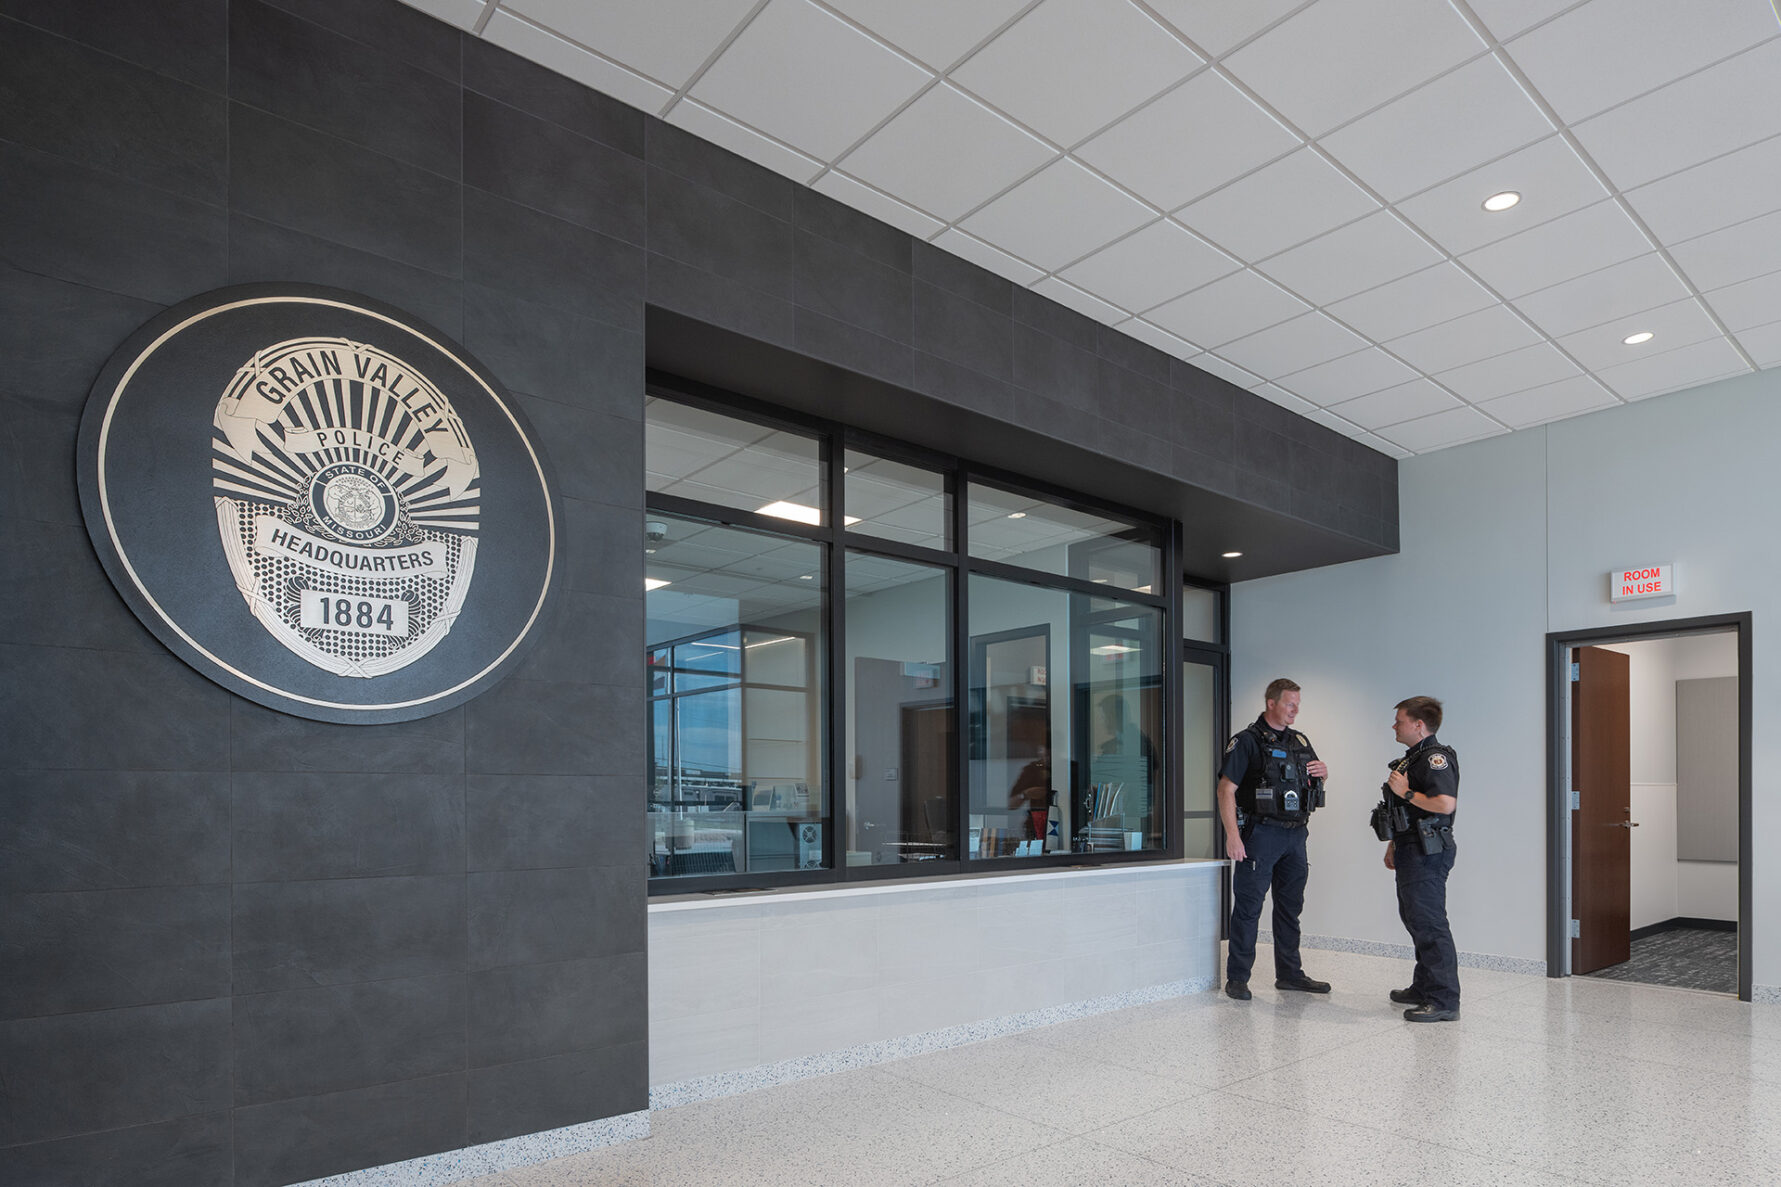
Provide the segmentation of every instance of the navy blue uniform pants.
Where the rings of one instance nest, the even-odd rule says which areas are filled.
[[[1457,955],[1446,913],[1446,883],[1457,856],[1457,847],[1426,856],[1414,832],[1398,838],[1394,853],[1395,869],[1400,917],[1413,942],[1416,960],[1411,988],[1437,1009],[1458,1010],[1460,1001]]]
[[[1235,863],[1233,877],[1233,904],[1229,930],[1227,980],[1240,983],[1248,982],[1255,958],[1257,929],[1264,898],[1271,889],[1273,896],[1272,928],[1277,979],[1296,979],[1303,976],[1300,954],[1300,918],[1308,875],[1308,862],[1306,854],[1308,827],[1284,828],[1258,820],[1246,838],[1247,859]]]

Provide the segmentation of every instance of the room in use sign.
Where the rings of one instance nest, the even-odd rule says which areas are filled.
[[[1611,602],[1616,602],[1672,595],[1676,592],[1672,565],[1633,567],[1614,570],[1609,573]]]

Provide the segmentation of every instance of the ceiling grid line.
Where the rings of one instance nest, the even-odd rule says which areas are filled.
[[[662,107],[654,115],[665,120],[677,105],[683,100],[719,59],[747,29],[772,0],[758,0],[749,12],[743,16],[724,39],[707,56],[679,88],[673,88],[674,92]]]

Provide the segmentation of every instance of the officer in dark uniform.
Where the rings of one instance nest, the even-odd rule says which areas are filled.
[[[1398,742],[1409,749],[1394,763],[1385,788],[1388,807],[1401,807],[1384,854],[1384,864],[1395,871],[1400,916],[1414,943],[1416,962],[1411,986],[1390,992],[1391,1001],[1410,1006],[1403,1015],[1410,1022],[1439,1022],[1459,1019],[1460,991],[1457,956],[1446,913],[1446,882],[1458,852],[1452,833],[1459,783],[1457,752],[1435,738],[1444,714],[1439,700],[1419,695],[1398,703],[1393,728]]]
[[[1276,989],[1328,994],[1330,985],[1305,975],[1299,956],[1300,917],[1308,873],[1306,850],[1308,816],[1321,802],[1327,769],[1303,734],[1291,729],[1299,708],[1300,686],[1284,677],[1267,685],[1263,715],[1229,740],[1219,774],[1217,794],[1229,856],[1234,859],[1232,911],[1229,928],[1226,995],[1239,1001],[1251,1000],[1249,983],[1263,898],[1271,890]]]

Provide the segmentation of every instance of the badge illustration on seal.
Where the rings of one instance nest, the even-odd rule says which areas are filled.
[[[340,676],[374,679],[422,658],[450,632],[468,596],[476,561],[480,471],[466,429],[447,398],[409,363],[377,346],[332,337],[279,341],[241,366],[215,407],[213,480],[219,534],[238,589],[257,621],[284,646],[313,665]]]
[[[428,717],[480,695],[513,670],[543,631],[561,579],[562,509],[548,461],[516,397],[458,343],[403,311],[355,293],[310,284],[243,285],[203,294],[154,316],[121,344],[96,378],[83,415],[77,457],[82,513],[99,562],[142,625],[190,667],[234,693],[281,712],[337,723],[378,724]]]

